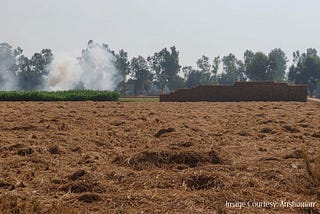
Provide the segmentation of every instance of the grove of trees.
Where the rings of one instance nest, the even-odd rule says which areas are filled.
[[[168,48],[164,48],[148,57],[138,56],[129,59],[128,54],[124,49],[117,52],[110,50],[108,46],[104,44],[103,47],[110,51],[114,57],[114,65],[122,79],[115,90],[119,91],[122,95],[147,95],[158,94],[173,91],[179,88],[188,88],[200,85],[232,84],[236,81],[265,81],[286,82],[294,84],[307,84],[310,97],[320,97],[320,58],[315,49],[307,49],[305,53],[301,53],[297,51],[292,54],[293,59],[292,63],[288,67],[288,59],[284,51],[278,48],[271,50],[268,54],[261,52],[254,52],[250,50],[245,51],[242,59],[239,59],[232,53],[225,56],[216,56],[212,60],[207,56],[203,55],[196,62],[196,67],[180,65],[179,56],[179,52],[175,46]],[[0,43],[0,90],[7,90],[14,83],[17,90],[40,90],[43,83],[43,78],[50,72],[49,67],[50,63],[54,60],[54,55],[50,49],[44,49],[39,52],[34,54],[29,58],[23,55],[23,51],[20,47],[14,48],[6,43]],[[85,49],[79,59],[80,61],[85,59],[86,54]],[[87,45],[92,45],[94,41],[90,40]],[[13,83],[11,79],[17,80]]]

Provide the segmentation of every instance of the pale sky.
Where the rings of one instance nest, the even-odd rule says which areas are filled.
[[[304,51],[310,47],[320,50],[320,0],[314,0],[0,0],[0,42],[8,42],[14,47],[21,46],[27,56],[44,48],[51,48],[55,54],[76,52],[80,54],[81,49],[85,48],[88,40],[92,39],[97,42],[109,44],[110,48],[114,50],[124,49],[128,52],[130,57],[140,55],[146,57],[163,48],[175,45],[180,52],[180,60],[182,65],[195,65],[196,60],[204,54],[209,56],[211,60],[218,55],[226,55],[231,52],[241,59],[246,49],[267,52],[274,48],[282,48],[290,59],[293,51],[298,50]]]

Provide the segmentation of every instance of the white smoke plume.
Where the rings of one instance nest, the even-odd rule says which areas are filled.
[[[94,44],[92,40],[90,40],[86,49],[81,52],[80,57],[74,57],[70,54],[59,54],[54,56],[51,62],[51,50],[47,49],[41,51],[41,53],[36,53],[30,60],[26,57],[22,55],[22,48],[13,49],[8,43],[0,43],[0,91],[39,90],[51,91],[64,90],[80,89],[103,90],[114,90],[124,77],[120,73],[115,67],[116,59],[114,55],[109,49],[107,45]],[[43,60],[48,62],[44,70],[42,69]],[[42,72],[39,77],[39,71]]]
[[[82,56],[78,58],[74,58],[69,56],[56,56],[52,62],[49,67],[49,73],[47,77],[47,86],[45,90],[55,91],[58,90],[67,90],[71,89],[80,88],[96,90],[114,90],[118,84],[123,80],[121,76],[115,67],[115,58],[113,54],[105,47],[97,44],[90,44],[87,49],[82,51]]]
[[[0,90],[3,91],[8,91],[15,90],[17,87],[17,81],[14,69],[14,66],[16,62],[17,58],[14,54],[15,53],[11,50],[11,46],[6,43],[0,43]]]
[[[3,67],[1,68],[0,69],[0,91],[9,91],[16,90],[17,86],[17,82],[15,74],[9,70]]]
[[[65,55],[59,55],[54,57],[54,59],[47,69],[49,69],[49,73],[47,77],[47,82],[45,90],[46,89],[51,91],[62,90],[67,90],[76,88],[76,87],[79,83],[83,72],[80,65],[78,60],[75,58]]]

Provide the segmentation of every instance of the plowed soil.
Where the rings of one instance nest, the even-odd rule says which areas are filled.
[[[320,169],[315,169],[320,153],[320,103],[311,101],[306,103],[288,102],[190,103],[132,103],[108,102],[0,102],[0,208],[1,212],[77,213],[219,213],[319,213],[320,201]],[[307,208],[281,207],[272,208],[264,207],[254,207],[252,202],[317,202],[316,206]],[[244,208],[226,207],[226,202],[247,202],[252,204]]]

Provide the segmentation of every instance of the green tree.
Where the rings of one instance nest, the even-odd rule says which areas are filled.
[[[137,56],[139,57],[133,57],[131,61],[130,72],[135,81],[134,87],[135,93],[135,95],[137,95],[141,93],[146,93],[148,94],[151,87],[150,80],[152,84],[153,76],[152,73],[150,71],[147,61],[141,56]]]
[[[123,78],[124,78],[129,74],[129,70],[130,62],[128,60],[128,53],[122,49],[115,55],[116,59],[115,65],[118,70]]]
[[[245,73],[251,81],[269,81],[273,80],[275,75],[270,62],[268,56],[261,52],[258,52],[254,54],[254,55],[246,65],[246,68]]]
[[[128,59],[128,53],[122,49],[118,52],[120,53],[115,54],[115,58],[116,58],[115,62],[115,66],[116,68],[119,72],[121,76],[122,80],[118,85],[117,88],[117,92],[118,90],[121,94],[125,94],[127,90],[127,85],[126,78],[130,71],[130,63]]]
[[[147,58],[147,60],[149,63],[149,64],[155,75],[156,83],[156,84],[162,93],[163,92],[168,83],[168,79],[167,76],[164,71],[163,62],[164,61],[163,57],[160,53],[156,52],[153,56]]]
[[[219,83],[222,84],[232,84],[236,81],[243,81],[245,80],[244,73],[244,63],[240,60],[237,59],[234,54],[230,53],[229,55],[225,56],[222,58],[223,68],[223,72],[220,76],[219,79]]]
[[[285,53],[280,49],[273,49],[268,55],[270,63],[270,66],[274,73],[273,80],[277,82],[283,82],[285,79],[286,70],[287,66],[286,65],[288,61]]]
[[[183,67],[182,70],[186,79],[185,83],[186,87],[192,87],[200,85],[204,85],[217,84],[217,74],[219,67],[220,61],[220,57],[216,57],[213,61],[213,62],[212,66],[210,63],[209,57],[208,57],[204,55],[199,59],[198,59],[196,64],[197,64],[198,69],[193,69],[191,66]]]
[[[191,66],[184,66],[182,69],[182,71],[184,75],[184,76],[186,79],[193,70],[193,67]]]
[[[181,67],[179,64],[179,52],[177,51],[175,46],[174,46],[170,48],[170,52],[166,47],[159,52],[157,52],[152,56],[147,59],[149,62],[151,69],[154,71],[156,80],[161,91],[163,92],[166,87],[168,87],[170,91],[175,90],[176,86],[175,85],[177,81],[178,79],[179,81],[178,74],[179,72]]]
[[[209,58],[207,56],[203,55],[199,60],[198,58],[196,65],[197,63],[197,66],[201,72],[206,73],[210,73],[211,66],[209,62]]]
[[[250,50],[246,50],[244,54],[244,61],[245,65],[246,65],[250,64],[254,56],[254,52]]]
[[[307,84],[310,97],[311,96],[319,96],[320,88],[320,59],[315,49],[308,49],[306,53],[300,54],[299,51],[295,52],[294,51],[293,58],[294,58],[293,63],[289,70],[288,78],[290,82],[292,82],[296,84]]]
[[[201,85],[206,85],[210,84],[210,78],[211,74],[210,70],[209,59],[206,57],[201,57],[197,62],[198,68],[200,69],[193,69],[192,66],[187,66],[182,68],[182,70],[184,74],[186,80],[185,81],[185,86],[189,88]]]
[[[18,63],[19,61],[18,66],[19,70],[18,75],[19,89],[22,90],[39,90],[43,89],[45,82],[45,76],[47,76],[49,72],[49,68],[48,67],[52,61],[53,59],[53,55],[51,50],[49,49],[43,49],[40,53],[36,53],[29,59],[23,55],[19,58]]]
[[[48,69],[48,65],[52,62],[53,58],[53,55],[51,50],[49,49],[44,49],[39,53],[35,53],[30,60],[30,66],[31,66],[33,71],[40,74],[41,75],[47,75],[49,70]]]
[[[196,72],[194,73],[199,73],[200,71],[200,74],[196,74],[200,77],[199,81],[199,85],[207,85],[212,84],[213,79],[212,77],[212,73],[215,72],[211,70],[211,65],[207,56],[203,55],[200,59],[197,60],[197,66],[199,70]]]
[[[218,84],[218,73],[220,62],[221,64],[220,56],[216,57],[215,57],[213,61],[211,73],[212,73],[210,80],[211,83],[214,84]]]
[[[186,82],[186,87],[190,88],[195,86],[202,85],[207,85],[209,80],[210,80],[210,73],[204,73],[199,70],[192,70],[187,77]]]
[[[170,52],[165,49],[163,51],[164,59],[165,59],[163,64],[165,69],[164,70],[168,78],[168,88],[172,91],[176,89],[176,88],[175,84],[177,79],[180,79],[177,77],[181,67],[179,63],[179,52],[177,51],[175,46],[174,46],[170,48]]]
[[[180,88],[184,88],[185,87],[185,83],[184,78],[178,75],[177,75],[173,77],[172,81],[170,81],[168,87],[172,89],[170,90],[176,90]]]

